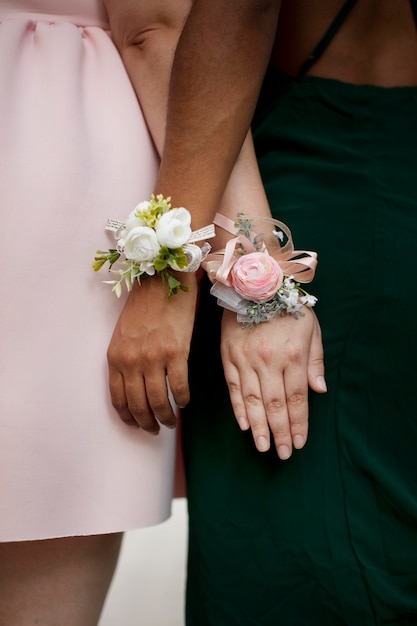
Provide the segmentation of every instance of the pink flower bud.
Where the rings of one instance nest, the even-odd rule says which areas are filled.
[[[246,299],[260,303],[271,300],[282,284],[283,278],[283,273],[280,266],[276,260],[268,254],[259,252],[254,252],[241,256],[234,264],[231,271],[231,278],[232,284],[237,293]]]

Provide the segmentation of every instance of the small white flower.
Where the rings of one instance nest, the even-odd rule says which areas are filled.
[[[303,296],[300,299],[301,303],[309,307],[314,307],[318,299],[315,296],[308,294]]]
[[[274,230],[273,233],[282,243],[284,239],[284,233],[281,231]]]
[[[144,226],[138,226],[129,231],[124,243],[124,252],[127,259],[137,262],[153,261],[159,252],[160,248],[155,232],[152,228]]]
[[[135,208],[129,215],[125,222],[124,227],[120,234],[121,238],[126,238],[127,234],[134,228],[145,225],[145,223],[137,214]],[[140,204],[145,204],[144,202]]]
[[[290,290],[294,288],[294,284],[293,280],[294,278],[293,276],[289,276],[284,279],[284,281],[283,285],[286,289],[290,289]]]
[[[155,273],[155,269],[154,265],[152,261],[144,261],[139,264],[139,268],[141,273],[145,273],[150,276],[153,276]]]
[[[173,249],[183,246],[191,235],[191,218],[190,213],[183,207],[174,209],[168,211],[162,215],[156,227],[156,236],[160,245]]]
[[[298,312],[302,307],[303,306],[299,303],[295,304],[293,304],[287,307],[287,311],[289,314],[293,314]]]
[[[280,296],[287,306],[290,307],[294,306],[298,304],[299,294],[298,290],[294,289],[289,289],[291,290],[284,290],[280,291]]]

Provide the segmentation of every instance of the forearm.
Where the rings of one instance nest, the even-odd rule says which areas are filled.
[[[233,221],[235,221],[239,211],[250,217],[271,217],[270,209],[257,164],[251,133],[248,133],[245,140],[228,182],[227,186],[217,210],[223,215]],[[216,239],[212,246],[219,250],[224,247],[226,243],[233,235],[220,227],[216,227]]]
[[[167,130],[161,168],[156,187],[156,191],[172,196],[175,204],[183,204],[192,211],[194,228],[200,227],[211,221],[218,207],[233,167],[249,127],[273,43],[279,9],[279,1],[232,0],[195,0],[177,47],[171,80]]]
[[[110,22],[112,37],[118,49],[134,89],[158,153],[161,154],[165,135],[169,83],[175,50],[181,31],[190,9],[192,0],[105,0]]]

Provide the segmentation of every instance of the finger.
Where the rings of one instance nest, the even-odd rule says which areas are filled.
[[[266,413],[258,376],[253,369],[249,372],[241,372],[240,378],[241,382],[241,390],[246,414],[257,450],[261,452],[265,452],[270,449],[270,433],[268,421]]]
[[[324,357],[321,332],[317,319],[314,326],[309,355],[308,360],[308,381],[311,389],[319,393],[325,393],[327,390],[325,378]]]
[[[176,426],[176,417],[170,402],[165,371],[159,369],[155,372],[146,373],[145,380],[145,386],[147,399],[153,416],[155,416],[160,423],[167,427],[172,428]]]
[[[175,402],[180,408],[184,408],[190,401],[190,394],[188,380],[188,363],[187,359],[181,356],[181,357],[170,360],[167,367],[167,375],[170,389]]]
[[[297,366],[294,364],[284,372],[284,381],[288,414],[292,443],[295,449],[301,449],[306,443],[308,432],[308,393],[307,370],[307,365],[303,358]]]
[[[301,349],[298,342],[294,343],[287,343],[287,365],[284,370],[284,381],[285,397],[292,443],[293,446],[298,450],[303,447],[307,440],[308,424],[308,391],[307,368],[307,355],[306,350]]]
[[[124,381],[120,372],[114,368],[109,367],[109,386],[112,404],[122,421],[129,425],[139,427],[139,425],[130,412],[125,392]]]
[[[241,430],[245,431],[249,429],[250,425],[246,414],[246,410],[242,394],[238,369],[229,361],[224,360],[223,365],[224,373],[229,392],[230,400],[235,417]]]
[[[138,424],[142,428],[146,431],[152,434],[157,434],[160,429],[159,423],[155,418],[154,412],[147,400],[147,395],[143,378],[139,375],[133,377],[132,375],[125,375],[124,380],[125,391],[129,410],[131,416]]]
[[[281,460],[286,460],[292,455],[292,441],[284,383],[277,378],[262,379],[262,396],[267,422],[271,431],[277,453]]]

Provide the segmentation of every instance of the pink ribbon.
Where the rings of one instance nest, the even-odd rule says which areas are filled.
[[[271,254],[279,264],[285,276],[293,276],[296,282],[309,283],[313,279],[317,265],[317,253],[303,250],[299,251],[295,250],[290,229],[283,223],[272,218],[262,217],[251,218],[242,216],[250,221],[263,221],[278,227],[284,234],[287,240],[283,246],[279,245],[278,239],[273,251],[268,250],[268,245],[264,242],[264,253]],[[256,251],[255,245],[244,235],[240,235],[228,241],[224,250],[209,254],[202,265],[207,272],[212,283],[218,281],[228,286],[231,286],[229,275],[238,254],[237,248],[238,244],[248,253]],[[213,221],[217,225],[231,233],[236,233],[235,223],[221,214],[217,213]],[[252,231],[255,237],[257,235]]]

